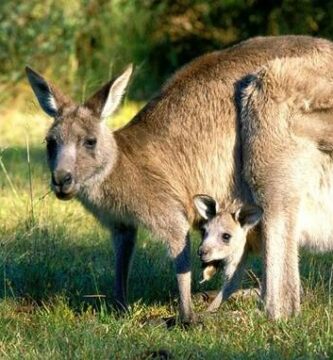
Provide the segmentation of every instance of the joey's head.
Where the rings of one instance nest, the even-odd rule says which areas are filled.
[[[119,105],[132,72],[132,66],[129,66],[123,74],[107,83],[92,96],[81,105],[76,104],[68,97],[63,95],[58,88],[48,82],[40,75],[27,66],[26,71],[28,79],[41,107],[53,120],[46,137],[48,163],[51,174],[51,187],[59,199],[67,200],[72,198],[90,182],[94,182],[100,179],[110,171],[117,157],[117,150],[113,135],[103,120],[111,115]]]
[[[201,225],[202,240],[198,252],[200,258],[203,263],[210,263],[221,260],[229,261],[235,253],[243,252],[246,242],[247,235],[249,230],[260,222],[262,215],[262,209],[255,205],[233,204],[228,208],[220,211],[218,202],[213,198],[207,195],[196,195],[194,198],[194,204],[202,220]]]

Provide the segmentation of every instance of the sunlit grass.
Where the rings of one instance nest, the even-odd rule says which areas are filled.
[[[45,134],[52,121],[53,120],[42,113],[36,103],[26,102],[23,105],[21,101],[19,109],[15,107],[3,108],[0,112],[0,148],[12,147],[14,148],[18,146],[26,147],[27,137],[33,146],[42,147],[45,135]],[[126,100],[126,104],[111,118],[107,120],[109,126],[113,129],[117,129],[129,121],[138,111],[142,107],[142,103],[128,102]]]
[[[205,320],[204,326],[185,330],[180,327],[168,329],[161,320],[175,314],[177,307],[177,289],[172,266],[164,246],[153,239],[141,228],[130,281],[130,312],[121,318],[107,306],[112,297],[113,265],[114,259],[109,234],[76,201],[66,202],[57,201],[49,191],[49,176],[45,161],[43,138],[51,120],[44,116],[33,106],[28,104],[24,110],[7,109],[0,117],[0,146],[1,150],[0,189],[0,358],[21,359],[46,359],[81,358],[90,359],[126,359],[167,358],[170,354],[177,359],[267,358],[271,359],[292,358],[333,358],[332,269],[333,255],[317,256],[303,255],[301,263],[302,282],[305,292],[302,305],[302,315],[286,322],[269,322],[258,309],[255,299],[242,300],[238,299],[226,303],[217,314]],[[116,128],[124,124],[134,115],[141,105],[133,103],[128,103],[109,123],[110,127]],[[215,279],[205,287],[199,286],[200,266],[195,255],[197,241],[194,241],[193,251],[194,271],[194,292],[208,288],[215,289],[219,286],[219,279]],[[30,146],[32,189],[32,199],[29,188],[29,171],[27,163],[27,140]],[[260,275],[260,267],[257,259],[252,259],[252,265]],[[196,310],[203,310],[205,305],[197,301]],[[90,298],[85,295],[102,295],[106,298]]]

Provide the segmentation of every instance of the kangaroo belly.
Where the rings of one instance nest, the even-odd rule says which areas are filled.
[[[333,250],[333,162],[326,156],[325,160],[320,163],[313,166],[311,173],[303,174],[307,177],[304,182],[303,194],[299,215],[300,235],[300,245],[315,251],[328,251]]]

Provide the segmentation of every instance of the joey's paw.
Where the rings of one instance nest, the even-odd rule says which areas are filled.
[[[202,266],[203,271],[202,272],[202,280],[200,281],[200,285],[201,284],[205,282],[208,281],[220,270],[222,261],[218,260],[207,263],[203,263]]]

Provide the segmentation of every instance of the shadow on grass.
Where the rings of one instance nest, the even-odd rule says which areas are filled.
[[[78,235],[67,229],[66,225],[56,226],[52,225],[52,228],[36,228],[32,230],[27,230],[21,227],[13,234],[6,234],[0,248],[0,298],[24,299],[37,304],[47,303],[59,295],[68,299],[70,306],[77,310],[81,309],[83,305],[93,303],[85,297],[91,295],[104,295],[108,304],[114,299],[112,295],[114,276],[114,256],[108,236],[104,231],[89,232]],[[138,301],[146,305],[157,304],[171,304],[177,297],[177,285],[173,265],[167,254],[166,247],[162,244],[149,238],[148,234],[141,230],[139,234],[138,244],[134,255],[129,284],[129,304]],[[200,270],[200,266],[194,256],[196,270],[195,275],[197,285]],[[12,238],[8,243],[5,237]],[[194,290],[198,290],[198,286],[194,286]]]
[[[73,308],[79,309],[85,301],[85,295],[105,295],[108,303],[112,298],[112,286],[114,279],[113,265],[114,259],[110,241],[106,240],[104,232],[96,236],[92,233],[83,234],[82,238],[78,235],[71,236],[65,226],[54,229],[35,229],[31,232],[18,229],[14,240],[1,247],[0,282],[0,297],[28,298],[37,303],[47,302],[57,296],[65,296]],[[141,230],[133,264],[129,284],[129,299],[130,303],[140,300],[143,304],[150,305],[155,303],[167,304],[173,301],[177,296],[177,287],[172,264],[163,245],[149,238],[148,234]],[[306,287],[316,289],[319,285],[328,291],[332,280],[332,273],[333,253],[324,255],[315,255],[303,254],[301,264],[301,272],[303,281]],[[195,256],[196,240],[192,253],[194,273],[193,288],[194,292],[205,289],[219,288],[219,276],[210,284],[204,288],[198,285],[200,274],[200,265]],[[256,268],[258,259],[254,259],[251,263],[252,267]]]
[[[93,234],[87,234],[80,245],[80,239],[76,236],[73,242],[65,227],[54,232],[44,229],[36,229],[32,232],[17,232],[14,240],[2,247],[1,252],[2,261],[0,265],[0,297],[28,298],[38,303],[49,300],[57,296],[64,296],[69,299],[70,304],[75,307],[80,307],[85,295],[105,295],[109,301],[112,297],[112,286],[114,278],[113,266],[114,258],[112,250],[108,240],[100,237],[95,238]],[[139,244],[134,258],[129,288],[131,302],[142,298],[143,303],[164,302],[176,291],[172,271],[172,266],[168,261],[163,247],[158,244],[151,244],[148,249],[143,249]]]

